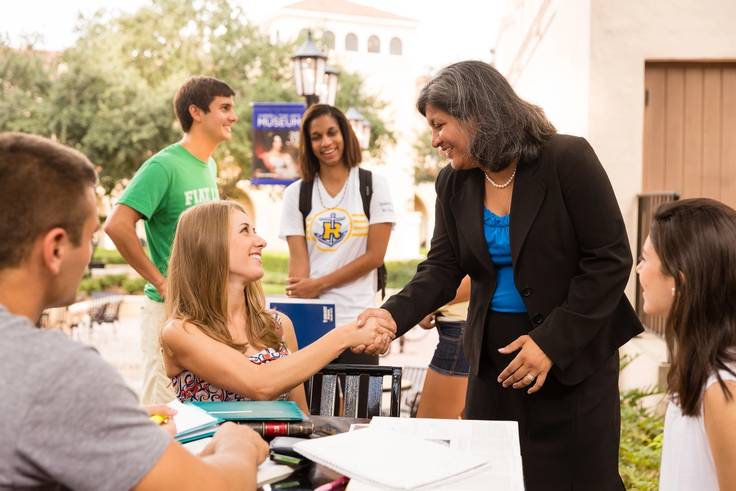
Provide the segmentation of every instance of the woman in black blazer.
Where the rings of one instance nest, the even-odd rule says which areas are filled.
[[[432,142],[451,162],[437,177],[436,223],[430,251],[410,283],[381,307],[364,312],[361,317],[377,316],[397,323],[399,336],[419,322],[423,316],[449,301],[464,275],[472,277],[471,298],[463,346],[471,366],[465,413],[467,419],[518,420],[526,490],[623,490],[618,470],[620,419],[617,349],[643,329],[623,292],[633,265],[624,223],[612,187],[591,146],[582,138],[558,134],[541,109],[520,99],[497,70],[484,63],[468,61],[446,67],[422,91],[416,105],[432,127]]]

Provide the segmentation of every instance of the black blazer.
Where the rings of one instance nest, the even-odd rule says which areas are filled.
[[[513,191],[510,216],[510,238],[515,285],[522,296],[533,328],[529,334],[554,363],[552,372],[561,383],[576,385],[594,372],[623,344],[644,329],[624,293],[633,263],[623,219],[608,177],[586,139],[557,134],[544,144],[537,160],[519,163]],[[496,284],[496,273],[488,252],[483,232],[484,180],[481,169],[455,171],[448,165],[440,173],[436,182],[437,199],[435,229],[427,259],[418,266],[416,275],[402,291],[388,299],[383,306],[396,319],[399,335],[405,333],[425,316],[451,300],[463,276],[471,276],[471,294],[463,347],[473,372],[477,376],[487,313]]]

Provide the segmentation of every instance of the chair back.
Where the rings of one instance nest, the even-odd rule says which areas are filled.
[[[383,387],[383,376],[391,376],[389,416],[398,418],[401,392],[401,385],[402,369],[397,367],[351,364],[335,364],[326,366],[311,378],[307,383],[307,397],[311,413],[326,416],[336,416],[339,399],[339,388],[342,388],[344,407],[343,416],[359,418],[368,418],[381,415],[381,411]]]

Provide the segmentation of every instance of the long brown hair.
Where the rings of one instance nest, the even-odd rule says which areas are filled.
[[[734,398],[717,370],[724,370],[736,375],[729,365],[736,361],[736,252],[736,211],[722,203],[710,199],[699,198],[678,201],[660,206],[657,210],[651,227],[650,240],[661,262],[661,271],[675,279],[675,297],[667,319],[665,336],[672,363],[668,378],[668,391],[675,396],[684,414],[690,416],[699,416],[703,392],[708,377],[715,374],[728,401]]]
[[[342,136],[344,146],[342,159],[344,165],[348,168],[358,166],[362,158],[359,141],[345,115],[338,108],[325,104],[315,104],[308,109],[302,119],[302,125],[300,131],[299,158],[299,164],[303,180],[312,182],[320,167],[319,161],[312,148],[310,125],[314,119],[327,115],[333,117],[336,121]]]
[[[167,317],[193,324],[209,337],[240,351],[244,351],[248,343],[235,343],[227,327],[227,281],[229,273],[229,231],[231,210],[246,211],[240,204],[230,201],[216,201],[198,205],[186,210],[181,216],[178,223],[168,270],[166,304]],[[278,348],[280,342],[279,329],[273,317],[264,307],[264,296],[260,281],[252,281],[244,289],[246,312],[245,326],[247,339],[253,346]]]

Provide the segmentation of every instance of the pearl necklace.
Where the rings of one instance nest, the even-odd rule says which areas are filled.
[[[516,172],[518,167],[515,166],[514,170],[512,174],[507,181],[501,184],[496,183],[484,170],[483,173],[485,178],[492,186],[498,189],[502,189],[507,187],[511,184],[515,177]]]

